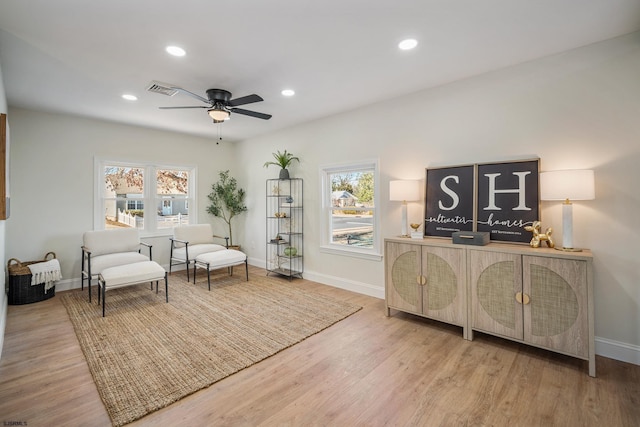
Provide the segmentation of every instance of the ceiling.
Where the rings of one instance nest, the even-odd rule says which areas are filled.
[[[0,65],[9,106],[72,114],[214,138],[238,141],[439,85],[640,30],[640,0],[364,0],[223,0],[114,0],[95,2],[84,0],[0,0]],[[203,105],[181,92],[172,97],[145,90],[153,80],[179,86],[206,98],[205,90],[218,87],[232,92],[234,98],[256,93],[265,101],[241,107],[274,115],[269,121],[233,114],[230,121],[214,125],[204,109],[160,110],[160,106]],[[409,37],[417,39],[420,44],[410,52],[397,49],[398,42]],[[178,45],[186,50],[186,56],[176,59],[165,52],[166,45]],[[296,95],[287,99],[279,93],[286,88],[295,89]],[[126,101],[120,97],[125,93],[137,95],[138,101]]]

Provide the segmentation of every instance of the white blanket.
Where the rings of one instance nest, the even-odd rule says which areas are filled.
[[[60,265],[57,259],[53,259],[48,261],[28,265],[32,275],[32,280],[31,285],[33,286],[38,284],[45,283],[45,293],[54,286],[53,282],[62,279]]]

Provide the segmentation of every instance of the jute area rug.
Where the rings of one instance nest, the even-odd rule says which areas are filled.
[[[69,315],[97,388],[114,425],[121,426],[153,412],[301,341],[358,311],[360,307],[296,288],[285,279],[252,274],[249,282],[244,281],[244,270],[237,268],[231,277],[224,273],[212,276],[211,292],[207,290],[206,275],[201,273],[197,284],[187,283],[184,271],[169,276],[169,303],[165,302],[164,285],[157,295],[148,283],[107,291],[106,317],[102,317],[96,298],[89,304],[87,291],[71,291],[60,295]]]

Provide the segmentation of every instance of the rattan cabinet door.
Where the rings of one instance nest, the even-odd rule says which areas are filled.
[[[465,275],[464,250],[451,248],[422,246],[422,272],[424,285],[423,294],[423,312],[425,316],[460,326],[465,326],[464,310],[466,306],[465,301]]]
[[[469,256],[472,316],[471,323],[472,329],[486,332],[520,340],[523,340],[523,313],[522,306],[515,297],[522,292],[522,266],[521,255],[517,254],[477,250],[469,250]]]
[[[587,299],[587,266],[585,261],[531,256],[523,256],[523,281],[524,293],[529,296],[529,303],[524,305],[524,339],[532,344],[583,358],[588,358],[589,341]]]
[[[420,273],[421,269],[421,246],[417,245],[386,242],[386,249],[387,275],[385,288],[386,294],[387,306],[396,309],[417,314],[422,314],[422,292],[423,292]]]

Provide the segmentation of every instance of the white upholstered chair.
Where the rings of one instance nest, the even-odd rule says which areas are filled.
[[[92,279],[97,279],[100,273],[107,268],[131,264],[144,261],[150,261],[152,258],[152,246],[140,241],[139,232],[136,228],[123,228],[121,229],[115,229],[91,231],[85,232],[83,236],[82,259],[81,289],[84,289],[84,281],[88,280],[89,296],[89,301],[91,301],[91,289]],[[146,246],[149,250],[149,256],[141,253],[141,246]]]
[[[173,238],[170,238],[171,242],[170,261],[170,273],[173,265],[186,264],[187,274],[187,281],[189,281],[189,268],[190,264],[195,262],[196,257],[203,254],[226,250],[228,247],[215,243],[214,235],[210,224],[194,224],[190,225],[183,225],[174,227],[173,232]]]

